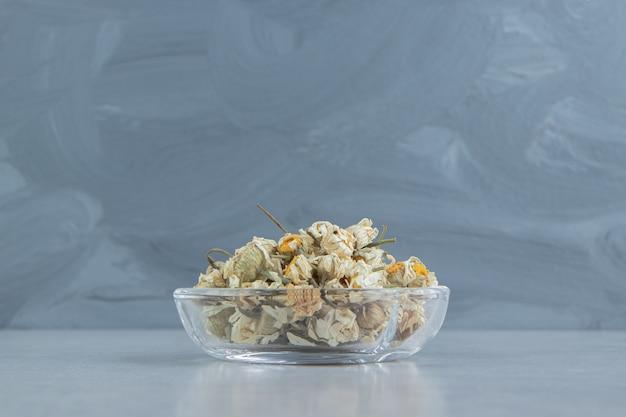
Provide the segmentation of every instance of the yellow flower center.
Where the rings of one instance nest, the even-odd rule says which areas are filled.
[[[300,236],[296,235],[290,235],[285,237],[282,241],[278,247],[278,252],[281,254],[292,254],[296,249],[302,245],[302,240]]]
[[[386,268],[387,273],[392,274],[403,270],[404,268],[404,263],[402,262],[397,262]]]
[[[415,261],[411,263],[411,267],[413,270],[417,275],[426,276],[428,275],[429,271],[426,266],[422,263],[417,261]]]

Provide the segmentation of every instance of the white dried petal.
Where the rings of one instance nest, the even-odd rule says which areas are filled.
[[[319,256],[314,259],[313,263],[316,267],[317,275],[320,285],[325,285],[329,281],[338,280],[345,277],[349,277],[354,274],[353,270],[355,267],[356,262],[352,259],[341,259],[338,255],[333,253],[333,254]]]
[[[431,287],[440,285],[439,284],[437,278],[434,272],[433,271],[429,271],[428,276],[427,274],[426,284],[425,286]]]
[[[227,278],[227,283],[229,288],[239,288],[240,286],[240,280],[238,276],[232,275]]]
[[[373,267],[362,260],[356,261],[351,259],[341,260],[329,256],[325,257],[320,257],[317,270],[318,276],[322,278],[322,282],[325,288],[382,288],[386,282],[385,275],[382,269],[379,271],[374,271]]]
[[[297,284],[303,284],[309,282],[310,279],[312,279],[312,273],[313,269],[308,259],[305,255],[298,255],[293,258],[289,264],[285,267],[284,274],[292,283]]]
[[[366,248],[360,249],[356,251],[353,258],[356,260],[362,260],[369,265],[373,267],[384,266],[385,264],[385,256],[386,252],[384,250],[374,247],[376,248]]]
[[[316,345],[308,340],[305,339],[290,332],[287,332],[286,334],[288,341],[289,339],[290,344],[298,346],[308,346],[312,347]]]
[[[323,318],[313,318],[309,323],[308,332],[309,336],[316,340],[324,341],[331,346],[336,346],[341,343],[346,343],[356,341],[359,336],[359,328],[356,319],[356,315],[350,310],[346,308],[331,309]]]
[[[202,273],[199,275],[198,282],[195,286],[197,288],[212,288],[216,287],[221,288],[226,287],[226,283],[222,276],[222,272],[218,269],[213,269],[206,273]]]
[[[339,227],[327,221],[319,221],[314,223],[308,228],[307,228],[306,232],[318,241],[325,235],[331,233]]]
[[[260,337],[257,334],[257,328],[258,320],[247,316],[238,311],[236,311],[229,319],[231,326],[231,340],[235,343],[257,343]]]
[[[351,258],[355,249],[356,239],[352,234],[344,229],[338,228],[336,230],[323,236],[320,241],[320,246],[323,252],[330,254],[334,253],[341,258]]]
[[[203,309],[203,313],[206,318],[205,326],[208,333],[220,338],[226,338],[229,331],[229,317],[234,313],[235,309],[233,305],[229,303],[225,304],[205,306]]]
[[[283,326],[292,322],[294,318],[293,312],[291,308],[285,307],[280,307],[264,305],[260,308],[262,308],[263,312],[271,317],[275,320],[274,327],[279,328]]]
[[[364,218],[358,222],[358,223],[347,228],[346,230],[352,234],[356,239],[356,248],[359,249],[369,244],[377,237],[378,233],[378,229],[372,227],[372,219]]]
[[[385,276],[383,271],[378,271],[374,272],[370,272],[364,275],[360,275],[351,280],[351,288],[383,288],[386,281]]]

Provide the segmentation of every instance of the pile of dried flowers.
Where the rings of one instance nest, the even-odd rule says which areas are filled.
[[[364,218],[356,224],[344,229],[327,221],[319,221],[295,233],[289,233],[271,213],[258,206],[285,234],[277,241],[256,237],[232,254],[220,249],[211,249],[208,254],[209,266],[199,277],[196,288],[228,288],[287,289],[271,295],[243,295],[236,297],[221,297],[219,301],[203,306],[207,330],[213,335],[232,343],[253,344],[289,344],[303,346],[336,345],[350,343],[370,343],[375,341],[391,322],[395,323],[394,340],[401,341],[413,334],[424,322],[423,302],[408,295],[399,295],[403,299],[393,302],[362,291],[332,291],[332,289],[357,289],[399,287],[429,287],[438,285],[436,276],[416,256],[404,261],[398,261],[380,247],[396,239],[385,239],[386,226],[380,235],[370,219]],[[224,262],[216,261],[210,256],[217,251],[230,257]]]

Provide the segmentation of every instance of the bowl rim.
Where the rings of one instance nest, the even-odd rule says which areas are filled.
[[[251,296],[258,295],[267,296],[287,294],[287,292],[307,289],[315,289],[315,287],[303,288],[284,288],[268,289],[246,288],[195,288],[177,288],[173,293],[174,299],[193,299],[220,296]],[[318,288],[326,295],[336,295],[355,293],[361,293],[387,295],[403,295],[405,294],[425,296],[429,298],[449,297],[450,289],[446,286],[441,286],[423,287],[402,287],[380,288]]]

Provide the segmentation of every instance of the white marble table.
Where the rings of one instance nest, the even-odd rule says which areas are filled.
[[[0,413],[3,417],[56,416],[204,416],[365,416],[370,415],[409,416],[622,416],[626,415],[626,332],[444,331],[420,353],[409,360],[382,364],[339,366],[289,366],[237,364],[213,360],[196,348],[182,331],[112,331],[0,331]]]

